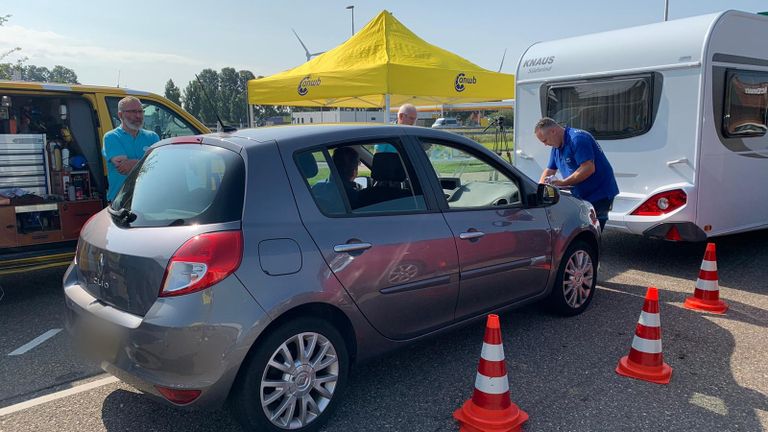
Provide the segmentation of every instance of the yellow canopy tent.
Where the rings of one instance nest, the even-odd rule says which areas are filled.
[[[316,107],[384,108],[388,111],[390,107],[408,103],[416,105],[428,105],[491,101],[514,98],[514,75],[493,72],[482,68],[450,52],[428,43],[409,30],[388,11],[382,11],[362,29],[341,45],[297,67],[272,76],[248,81],[248,99],[250,104]]]

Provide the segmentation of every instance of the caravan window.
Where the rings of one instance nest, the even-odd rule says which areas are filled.
[[[729,71],[727,78],[727,88],[724,111],[723,128],[723,134],[727,137],[755,137],[765,135],[768,130],[768,73],[753,71]]]
[[[620,139],[640,135],[648,131],[652,123],[652,84],[651,75],[640,77],[614,78],[574,83],[558,83],[547,86],[546,115],[563,124],[589,131],[597,139]]]

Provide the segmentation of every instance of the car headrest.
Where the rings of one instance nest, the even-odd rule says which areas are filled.
[[[406,174],[398,154],[390,152],[380,152],[374,154],[372,164],[371,175],[374,181],[382,181],[403,182],[406,178]]]
[[[299,168],[303,176],[307,179],[315,177],[318,173],[318,166],[313,154],[310,152],[305,152],[300,154],[296,157],[296,161]]]

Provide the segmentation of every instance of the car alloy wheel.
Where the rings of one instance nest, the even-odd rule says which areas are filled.
[[[576,240],[567,248],[559,265],[556,281],[548,300],[551,307],[561,315],[571,316],[579,314],[586,309],[594,296],[597,277],[596,271],[598,262],[593,247],[587,242],[580,240]]]
[[[565,276],[562,282],[562,288],[566,303],[572,308],[577,309],[580,307],[589,299],[593,285],[594,271],[592,260],[589,254],[583,250],[578,250],[568,258],[565,270]]]
[[[292,431],[301,432],[317,431],[327,421],[342,397],[347,380],[350,359],[344,338],[336,327],[329,321],[311,316],[292,317],[266,332],[263,338],[257,339],[239,373],[230,398],[230,406],[245,431],[274,432]]]
[[[281,344],[274,352],[268,362],[263,374],[259,393],[262,408],[269,419],[275,426],[285,429],[292,430],[304,427],[319,417],[328,406],[334,395],[339,376],[339,360],[333,344],[323,335],[312,332],[305,332],[291,336]]]

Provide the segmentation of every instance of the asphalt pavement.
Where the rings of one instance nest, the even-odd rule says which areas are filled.
[[[664,242],[611,232],[604,236],[597,295],[587,312],[575,318],[560,318],[535,305],[501,314],[502,333],[512,400],[531,417],[524,431],[755,431],[768,430],[768,282],[768,230],[716,239],[721,295],[731,308],[724,316],[683,309],[684,298],[692,293],[706,245]],[[435,336],[354,368],[344,401],[324,430],[329,431],[454,431],[459,430],[451,415],[472,393],[485,324],[477,322],[459,330]],[[62,297],[58,286],[63,271],[49,271],[42,275],[0,280],[6,296],[0,300],[0,411],[24,400],[81,384],[85,381],[103,379],[96,367],[76,359],[61,332],[24,354],[16,356],[7,355],[50,329],[61,327]],[[202,412],[173,409],[154,402],[125,384],[115,382],[0,417],[0,432],[47,431],[177,431],[240,431],[227,411]],[[614,371],[618,359],[628,353],[648,285],[659,288],[664,359],[674,370],[669,385],[659,385],[618,376]]]

